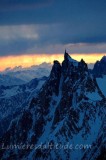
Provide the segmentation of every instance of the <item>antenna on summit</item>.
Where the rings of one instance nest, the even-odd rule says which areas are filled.
[[[65,55],[67,52],[65,48],[65,50]]]
[[[68,54],[65,48],[64,59],[67,60],[69,55]]]

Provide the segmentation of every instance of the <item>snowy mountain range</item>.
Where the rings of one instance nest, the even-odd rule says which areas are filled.
[[[61,65],[58,61],[55,61],[53,66],[49,77],[44,84],[38,93],[31,100],[26,109],[14,118],[6,133],[0,138],[1,151],[0,152],[0,158],[3,160],[7,160],[11,159],[16,160],[58,160],[103,160],[106,158],[105,151],[106,146],[105,135],[106,104],[106,99],[104,95],[100,89],[95,78],[89,71],[86,63],[82,60],[78,62],[74,60],[65,52],[64,56],[64,60]],[[24,150],[22,147],[21,149],[17,148],[17,144],[20,146],[24,145]],[[9,148],[11,145],[16,147]]]
[[[43,84],[47,79],[47,77],[44,77],[40,78],[36,78],[27,83],[22,85],[6,86],[0,86],[0,129],[0,136],[4,135],[3,134],[8,128],[12,119],[16,117],[16,115],[20,114],[21,111],[26,108],[28,104],[29,104],[31,99],[37,94],[39,90],[42,86]]]
[[[8,86],[17,85],[24,84],[30,81],[35,78],[40,78],[44,76],[47,76],[45,77],[49,76],[52,66],[50,63],[45,63],[45,62],[39,65],[32,66],[27,68],[23,68],[20,66],[16,67],[12,69],[11,68],[7,68],[5,71],[1,72],[0,73],[0,85]]]

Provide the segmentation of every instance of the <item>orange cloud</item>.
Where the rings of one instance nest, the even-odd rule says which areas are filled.
[[[24,55],[14,56],[0,57],[0,71],[4,71],[3,70],[8,67],[14,68],[15,66],[19,66],[21,65],[23,67],[28,67],[34,65],[38,65],[44,62],[51,63],[55,60],[59,60],[61,62],[63,61],[64,55],[62,54],[34,54],[30,55]],[[76,60],[80,61],[82,57],[85,61],[85,62],[90,63],[94,63],[97,61],[95,60],[100,60],[104,54],[105,56],[106,54],[106,53],[101,54],[97,53],[96,55],[96,53],[88,54],[81,54],[75,53],[77,54],[70,54],[72,58],[76,59]]]

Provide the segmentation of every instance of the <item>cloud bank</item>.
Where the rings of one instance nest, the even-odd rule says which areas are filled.
[[[80,0],[82,1],[76,0],[66,0],[68,1],[60,0],[44,0],[46,1],[40,0],[1,0],[0,3],[0,56],[9,55],[16,55],[29,53],[62,53],[66,47],[71,53],[93,53],[91,52],[106,53],[106,31],[105,33],[106,25],[106,0]]]

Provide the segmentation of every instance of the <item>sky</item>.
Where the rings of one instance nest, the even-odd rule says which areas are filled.
[[[96,60],[101,58],[101,56],[106,55],[106,0],[0,0],[0,59],[5,65],[0,66],[2,69],[8,66],[12,67],[13,66],[11,58],[12,56],[15,60],[20,57],[20,64],[23,61],[28,61],[22,65],[29,65],[28,62],[32,64],[32,63],[29,59],[33,56],[42,58],[42,63],[43,60],[48,61],[47,58],[53,57],[54,54],[58,59],[58,54],[62,54],[66,48],[69,53],[77,59],[79,59],[79,56],[85,58],[88,63],[94,63]],[[34,63],[41,63],[40,60],[35,60]],[[90,55],[92,58],[89,62],[89,57]]]

